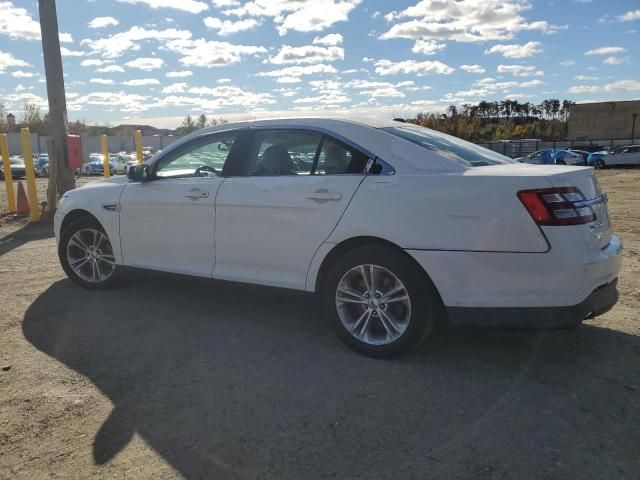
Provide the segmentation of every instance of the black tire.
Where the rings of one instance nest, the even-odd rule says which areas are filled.
[[[560,165],[566,165],[566,162],[562,160],[559,160],[555,162],[557,163],[555,164]]]
[[[349,251],[335,261],[328,271],[324,279],[321,293],[325,311],[338,335],[346,344],[359,353],[376,358],[391,358],[407,352],[418,346],[432,334],[444,313],[440,297],[431,280],[405,253],[392,247],[374,245],[362,247]],[[405,287],[410,300],[410,315],[406,329],[397,339],[382,345],[375,345],[359,340],[349,331],[340,318],[336,301],[336,292],[339,284],[344,275],[356,266],[373,264],[391,272],[400,280]]]
[[[596,169],[604,169],[605,167],[605,162],[601,159],[597,159],[594,164]]]
[[[48,170],[47,168],[43,168],[42,172],[42,176],[44,177],[48,177],[49,176],[48,174]]]
[[[60,237],[60,241],[58,247],[58,253],[62,268],[70,279],[75,283],[85,288],[92,289],[99,289],[108,288],[116,284],[122,272],[123,267],[117,264],[110,276],[103,281],[88,281],[82,278],[71,268],[67,254],[67,246],[72,236],[77,232],[81,230],[88,229],[96,230],[104,234],[110,244],[111,241],[102,227],[99,222],[89,215],[76,218],[63,228]]]

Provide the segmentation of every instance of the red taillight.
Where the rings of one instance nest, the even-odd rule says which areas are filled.
[[[580,190],[574,187],[564,187],[562,188],[555,188],[528,190],[518,191],[518,197],[534,220],[539,225],[549,226],[566,225],[573,225],[590,223],[596,219],[596,214],[590,206],[580,204],[586,201]]]

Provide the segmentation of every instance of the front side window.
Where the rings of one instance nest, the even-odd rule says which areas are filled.
[[[388,127],[382,128],[383,131],[404,139],[421,146],[429,150],[433,151],[439,155],[467,166],[474,167],[501,164],[515,163],[515,161],[505,156],[493,151],[466,141],[456,137],[419,126],[403,126],[401,127]]]
[[[156,178],[212,177],[221,175],[223,168],[238,134],[233,132],[194,140],[184,149],[179,149],[176,153],[172,152],[159,160],[156,170]]]

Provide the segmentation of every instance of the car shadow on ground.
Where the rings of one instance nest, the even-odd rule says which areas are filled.
[[[35,222],[27,223],[17,230],[0,238],[0,257],[25,244],[31,241],[37,240],[41,240],[54,237],[53,226],[52,222],[43,219],[41,222]]]
[[[105,291],[85,291],[66,280],[56,282],[29,307],[23,322],[24,335],[35,347],[89,378],[113,402],[114,408],[95,436],[92,455],[96,464],[105,464],[127,446],[135,431],[185,478],[423,478],[427,471],[430,478],[569,478],[579,471],[591,478],[632,478],[640,467],[639,369],[640,338],[588,325],[571,330],[544,332],[489,330],[458,330],[443,334],[401,359],[382,361],[359,356],[342,345],[322,318],[318,301],[307,294],[228,284],[164,274],[129,271],[121,288]]]

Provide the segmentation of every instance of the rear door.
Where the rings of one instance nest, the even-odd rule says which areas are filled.
[[[222,279],[302,289],[304,288],[308,269],[315,252],[333,230],[364,177],[368,157],[357,149],[318,132],[292,129],[272,129],[268,130],[255,130],[248,134],[242,154],[242,164],[236,175],[228,177],[220,188],[216,202],[216,260],[213,276]]]
[[[640,147],[636,146],[632,146],[624,149],[622,153],[616,155],[615,157],[616,164],[627,165],[636,165],[640,164]]]

